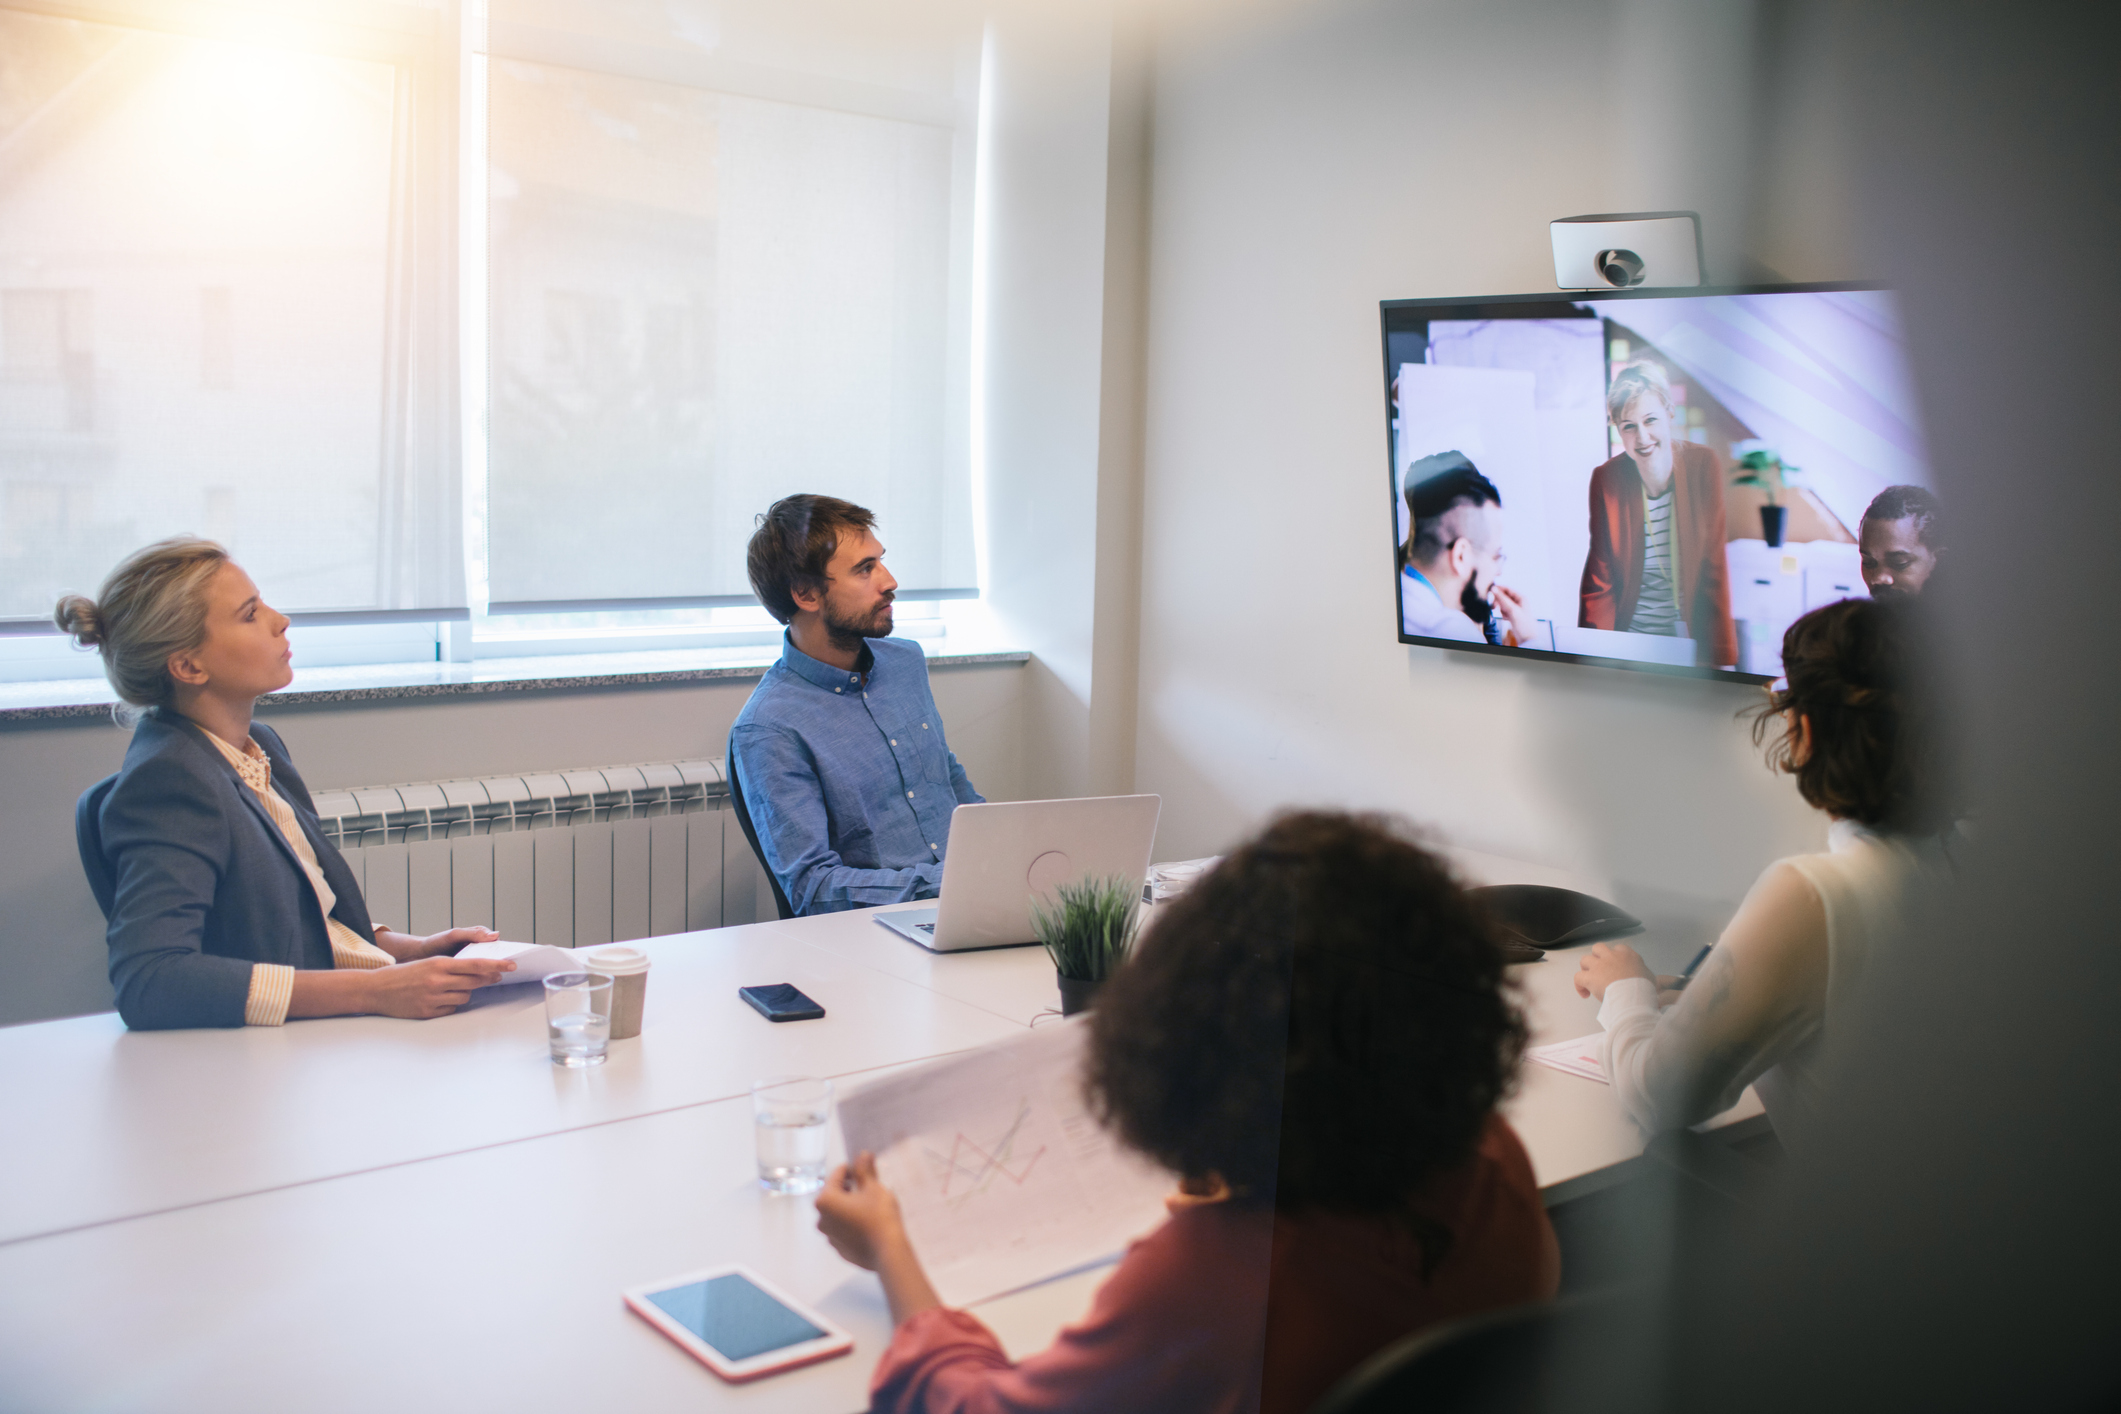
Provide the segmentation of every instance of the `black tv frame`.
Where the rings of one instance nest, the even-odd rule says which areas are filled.
[[[1386,468],[1392,504],[1396,506],[1401,498],[1392,440],[1393,374],[1390,346],[1394,312],[1452,310],[1459,319],[1525,318],[1513,311],[1528,305],[1567,306],[1589,299],[1601,303],[1648,299],[1694,298],[1760,294],[1890,291],[1890,287],[1879,282],[1848,281],[1618,290],[1563,290],[1547,293],[1475,297],[1458,296],[1380,301],[1380,353],[1382,362]],[[1540,662],[1576,664],[1620,669],[1668,677],[1701,679],[1755,687],[1773,682],[1772,677],[1710,667],[1657,663],[1542,649],[1504,646],[1406,634],[1400,592],[1396,514],[1387,520],[1393,532],[1393,611],[1395,632],[1400,643]],[[1573,310],[1567,317],[1592,317]]]

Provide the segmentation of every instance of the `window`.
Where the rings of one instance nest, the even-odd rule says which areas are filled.
[[[394,292],[408,280],[405,228],[419,174],[407,131],[412,65],[305,44],[269,44],[0,9],[0,492],[0,617],[40,619],[63,590],[92,588],[119,557],[146,541],[182,531],[220,535],[287,610],[462,610],[461,551],[440,550],[438,563],[408,571],[402,563],[413,545],[435,543],[430,528],[414,526],[407,479],[447,484],[455,468],[404,451],[423,400],[393,351],[420,331]]]
[[[729,641],[763,633],[742,566],[754,514],[789,491],[830,490],[878,510],[906,600],[972,594],[969,383],[970,241],[979,33],[963,16],[910,19],[847,0],[471,0],[462,11],[413,0],[171,0],[159,6],[70,4],[62,17],[0,3],[0,634],[36,629],[61,591],[91,590],[124,553],[168,533],[197,532],[226,542],[279,606],[314,624],[473,618],[490,648],[631,633]],[[356,639],[405,651],[403,630]]]
[[[201,331],[200,388],[226,390],[234,388],[234,337],[231,287],[223,285],[205,287],[200,290],[200,325]]]
[[[611,6],[553,0],[497,0],[474,87],[485,91],[488,406],[484,556],[474,556],[494,616],[749,603],[742,551],[755,515],[782,494],[824,488],[877,510],[906,593],[946,594],[974,584],[964,381],[975,34],[907,32],[902,14],[880,21],[854,6],[723,5]]]

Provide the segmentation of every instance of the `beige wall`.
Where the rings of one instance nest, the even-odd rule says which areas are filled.
[[[525,693],[283,710],[267,718],[286,739],[307,782],[317,789],[640,762],[721,757],[731,723],[754,685],[751,679],[625,689]],[[107,721],[0,726],[0,1025],[109,1009],[102,922],[80,871],[71,828],[73,802],[84,788],[118,767],[129,735]],[[931,682],[954,749],[983,793],[996,800],[1022,797],[1024,776],[1023,665],[935,666]]]

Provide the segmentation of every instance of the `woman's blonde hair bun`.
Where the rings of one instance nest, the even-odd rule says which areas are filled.
[[[71,594],[60,597],[54,615],[55,626],[70,635],[81,648],[95,648],[102,642],[101,620],[95,602],[83,595]]]
[[[93,600],[73,593],[58,600],[53,621],[83,646],[99,650],[107,677],[126,708],[118,713],[120,721],[136,718],[141,710],[168,704],[174,691],[166,666],[171,655],[195,650],[206,638],[207,589],[229,554],[218,544],[193,536],[176,536],[151,544],[130,555],[111,572]]]

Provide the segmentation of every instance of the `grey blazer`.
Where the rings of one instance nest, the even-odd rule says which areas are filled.
[[[100,849],[115,884],[108,914],[109,968],[120,1016],[134,1030],[243,1025],[253,963],[278,963],[301,969],[330,970],[334,965],[323,913],[294,852],[253,793],[199,727],[174,712],[156,711],[139,721],[120,772],[95,818]],[[342,855],[320,833],[312,801],[276,731],[254,721],[252,736],[271,761],[274,788],[291,806],[337,899],[333,915],[361,938],[373,933],[359,887]]]

